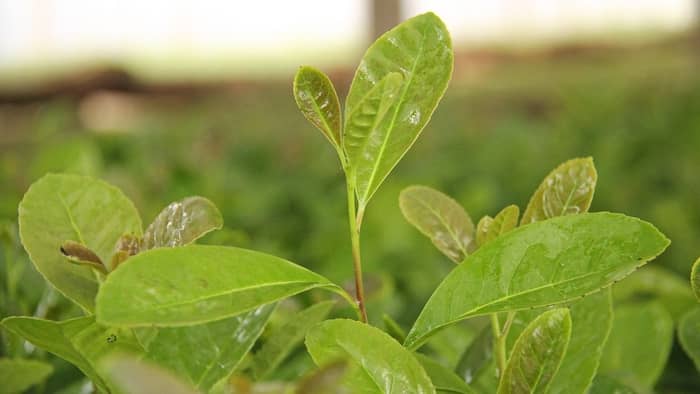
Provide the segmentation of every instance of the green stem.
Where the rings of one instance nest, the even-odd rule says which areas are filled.
[[[364,298],[364,290],[362,274],[362,268],[360,248],[360,228],[364,209],[361,208],[359,212],[356,211],[355,198],[355,191],[353,186],[349,180],[346,183],[347,187],[348,209],[348,219],[349,221],[352,249],[356,296],[356,301],[360,311],[362,321],[367,323],[367,316]]]
[[[499,319],[497,313],[491,313],[491,321],[492,329],[494,340],[494,354],[496,358],[497,362],[498,371],[497,372],[499,377],[502,376],[504,370],[506,366],[506,345],[505,340],[506,336],[502,335]]]

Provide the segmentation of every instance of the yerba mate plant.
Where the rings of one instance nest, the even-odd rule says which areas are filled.
[[[83,316],[61,322],[29,317],[8,317],[1,322],[4,329],[72,363],[88,377],[96,391],[106,393],[470,393],[601,392],[624,384],[600,372],[613,319],[610,287],[662,253],[670,242],[653,225],[635,218],[608,212],[588,213],[598,176],[590,158],[566,161],[544,179],[519,220],[519,208],[513,204],[475,224],[456,201],[429,187],[413,186],[401,193],[400,206],[406,218],[457,264],[433,293],[409,333],[386,315],[387,333],[367,323],[360,248],[362,219],[373,195],[421,133],[446,89],[452,73],[453,55],[448,31],[439,18],[430,12],[410,19],[380,37],[364,54],[342,109],[332,82],[319,70],[302,66],[294,81],[294,98],[305,117],[324,134],[335,150],[346,179],[348,218],[352,267],[356,283],[354,296],[320,275],[279,257],[235,247],[195,245],[196,239],[223,226],[219,210],[204,197],[192,197],[170,204],[146,228],[130,200],[119,190],[99,180],[77,175],[49,174],[33,183],[19,206],[20,239],[36,268],[57,290],[82,308]],[[486,316],[490,321],[464,353],[455,369],[442,363],[430,341],[435,334],[468,319],[476,321]],[[326,290],[329,297],[289,317],[260,337],[281,300],[313,289]],[[281,369],[302,343],[317,367],[301,369],[284,382],[267,379]],[[357,313],[357,319],[326,319],[342,299]],[[698,351],[691,329],[684,345]],[[695,325],[697,313],[683,320]],[[31,367],[20,372],[32,379]]]

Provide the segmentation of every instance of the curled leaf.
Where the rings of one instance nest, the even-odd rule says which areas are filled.
[[[519,208],[515,205],[510,205],[501,210],[493,219],[489,216],[485,216],[478,222],[476,233],[476,242],[479,247],[514,229],[517,225],[519,214]]]
[[[204,235],[223,226],[223,220],[219,211],[211,201],[202,197],[195,196],[186,198],[180,201],[171,203],[162,211],[158,215],[145,231],[143,238],[143,249],[149,249],[163,247],[183,246],[193,242]]]
[[[72,241],[66,241],[60,246],[60,251],[70,262],[94,268],[103,273],[106,274],[107,270],[100,258],[91,250],[82,244]]]
[[[298,71],[295,77],[293,87],[294,95],[297,105],[306,119],[319,129],[340,154],[342,153],[341,146],[341,113],[339,100],[335,89],[329,78],[322,72],[314,68],[307,66],[303,66]]]

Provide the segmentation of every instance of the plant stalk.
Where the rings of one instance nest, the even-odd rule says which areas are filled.
[[[494,356],[496,357],[498,370],[498,375],[499,379],[503,374],[506,366],[506,342],[505,340],[507,336],[502,333],[497,313],[491,313],[491,321],[492,329],[494,340]]]
[[[348,215],[352,248],[354,274],[356,294],[356,301],[360,311],[361,319],[364,323],[368,322],[364,298],[364,292],[360,246],[360,229],[362,218],[363,209],[358,213],[356,209],[355,198],[355,191],[350,181],[347,181]]]

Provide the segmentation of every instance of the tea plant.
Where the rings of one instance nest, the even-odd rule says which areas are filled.
[[[168,205],[145,229],[135,207],[121,191],[101,181],[85,176],[48,174],[33,184],[18,207],[21,241],[38,271],[59,291],[82,308],[84,316],[61,321],[12,316],[1,321],[6,330],[76,365],[100,392],[152,393],[164,390],[168,393],[277,392],[427,393],[444,392],[585,392],[619,384],[599,371],[613,319],[609,287],[659,255],[670,242],[648,222],[616,213],[588,213],[597,178],[592,159],[574,159],[559,166],[541,182],[519,221],[519,207],[512,205],[474,225],[465,210],[447,195],[420,185],[402,191],[399,204],[405,216],[457,265],[435,291],[408,333],[386,315],[387,333],[367,323],[360,245],[363,216],[374,193],[421,133],[445,91],[452,72],[453,57],[449,34],[440,19],[430,13],[412,18],[383,35],[366,52],[354,78],[343,111],[331,81],[317,69],[302,67],[294,79],[294,96],[304,116],[323,133],[337,153],[346,180],[348,217],[356,295],[352,295],[322,276],[279,257],[241,248],[193,244],[202,236],[223,226],[219,210],[204,197],[191,197]],[[485,315],[491,323],[471,344],[454,370],[440,363],[429,340],[439,331]],[[302,340],[317,367],[297,382],[265,382],[282,366]],[[333,296],[292,315],[260,337],[283,299],[318,288]],[[359,319],[327,319],[337,300],[346,300]]]

